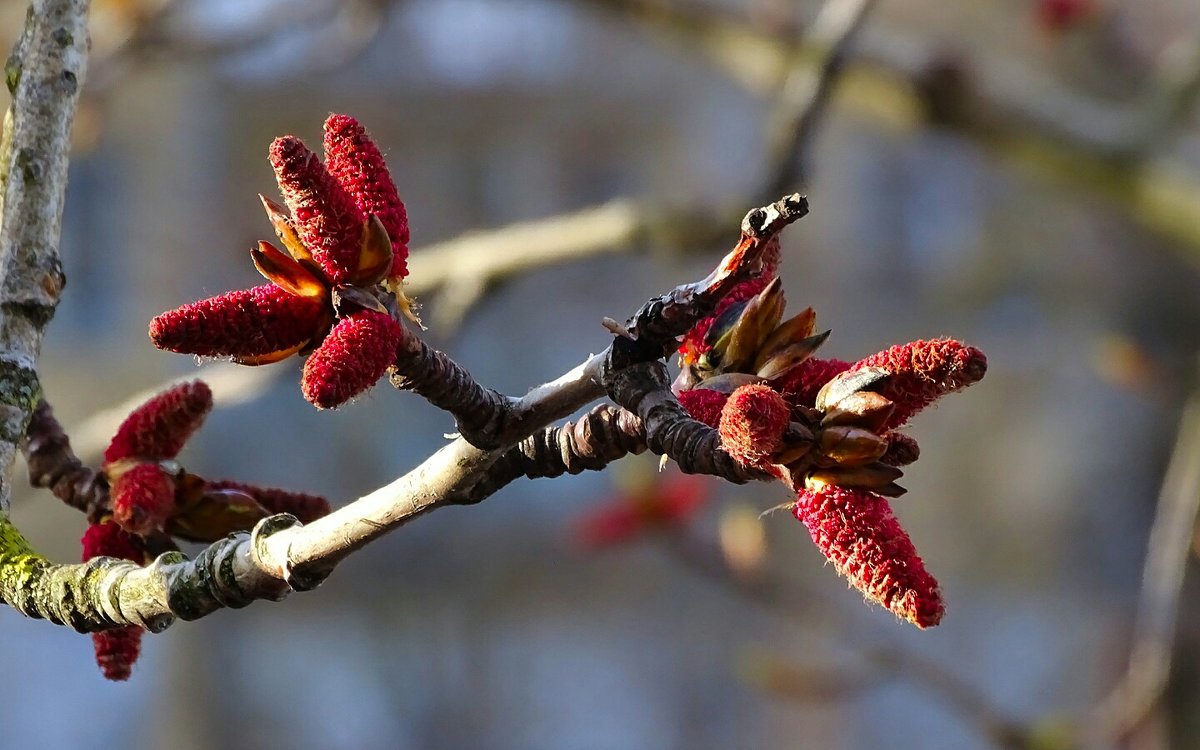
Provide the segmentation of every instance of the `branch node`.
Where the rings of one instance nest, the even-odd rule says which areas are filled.
[[[278,600],[284,598],[290,591],[307,591],[317,588],[328,576],[333,568],[310,566],[294,567],[289,559],[278,560],[267,541],[271,536],[282,531],[301,527],[302,523],[293,515],[286,513],[281,513],[262,519],[251,532],[251,546],[254,556],[287,584],[288,590],[281,589]]]

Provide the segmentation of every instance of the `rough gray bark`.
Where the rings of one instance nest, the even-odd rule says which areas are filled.
[[[64,283],[58,246],[66,183],[71,128],[80,89],[86,71],[88,0],[35,0],[30,7],[25,30],[5,68],[6,80],[14,100],[6,116],[0,158],[5,175],[0,206],[0,513],[6,513],[10,504],[12,466],[27,423],[41,394],[36,368],[44,328],[53,315]]]

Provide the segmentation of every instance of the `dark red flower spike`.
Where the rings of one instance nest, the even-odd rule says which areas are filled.
[[[150,338],[156,347],[180,353],[212,357],[229,357],[241,364],[267,364],[295,354],[326,331],[333,316],[326,300],[297,296],[273,284],[235,291],[187,304],[158,316],[150,322]]]
[[[122,422],[105,453],[105,461],[109,463],[128,458],[147,458],[155,460],[174,458],[203,422],[213,405],[212,391],[204,382],[197,380],[178,385],[154,397],[136,409]]]
[[[123,529],[132,533],[144,535],[163,528],[166,521],[175,511],[176,482],[173,476],[165,471],[156,461],[122,466],[112,463],[105,467],[111,486],[110,496],[114,521]]]
[[[880,604],[900,617],[923,629],[937,625],[944,614],[944,605],[937,582],[926,570],[911,541],[895,517],[886,499],[876,494],[859,490],[850,490],[831,485],[816,489],[807,489],[800,492],[793,513],[809,531],[817,547],[842,575],[869,600]]]
[[[834,377],[850,368],[852,363],[837,359],[813,359],[806,360],[772,384],[787,397],[790,403],[810,407],[814,404],[816,395],[825,384]]]
[[[404,329],[389,315],[371,310],[360,310],[338,321],[321,345],[310,356],[305,364],[301,387],[306,399],[319,408],[334,408],[374,385],[395,360],[396,350],[404,335]]]
[[[161,462],[173,459],[200,426],[212,407],[212,392],[201,380],[178,385],[154,397],[133,411],[120,426],[105,453],[104,473],[109,482],[111,506],[114,520],[126,531],[138,534],[146,534],[162,528],[175,509],[176,470],[164,468]]]
[[[314,261],[333,284],[346,282],[356,272],[365,217],[351,198],[320,161],[319,157],[294,136],[282,136],[273,142],[269,150],[269,158],[285,203],[291,211],[296,232]]]
[[[867,367],[878,367],[890,373],[878,392],[895,403],[896,407],[886,425],[889,430],[904,425],[914,415],[941,397],[977,382],[985,375],[987,368],[987,357],[978,349],[952,339],[921,340],[895,346],[859,361],[848,369],[857,370]]]
[[[387,275],[389,279],[402,279],[408,272],[406,263],[410,236],[406,208],[400,199],[381,152],[358,121],[347,115],[331,114],[324,124],[324,147],[327,170],[356,204],[361,216],[377,216],[390,239],[393,253],[392,266]]]
[[[130,677],[132,668],[140,652],[142,629],[133,626],[116,628],[93,633],[92,638],[97,663],[106,678],[115,681],[124,681]],[[121,558],[140,564],[144,562],[145,555],[132,536],[110,520],[88,526],[81,540],[83,549],[82,560],[86,561],[101,556]]]
[[[680,402],[693,418],[715,429],[719,426],[723,408],[729,397],[729,394],[702,388],[680,392],[677,396]]]

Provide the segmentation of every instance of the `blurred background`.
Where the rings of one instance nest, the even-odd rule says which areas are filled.
[[[786,188],[807,190],[813,213],[785,233],[782,277],[794,311],[811,304],[833,334],[822,353],[853,360],[898,342],[949,334],[984,349],[991,367],[983,383],[920,416],[910,430],[923,446],[895,508],[947,598],[944,624],[921,633],[846,588],[789,513],[758,514],[789,499],[779,485],[737,487],[708,479],[688,489],[707,500],[685,524],[600,547],[583,543],[580,519],[641,492],[678,490],[679,473],[643,455],[599,474],[512,484],[482,505],[436,512],[352,557],[319,590],[148,635],[130,683],[105,683],[86,637],[0,609],[0,673],[11,676],[0,710],[0,748],[911,748],[1068,747],[1127,667],[1152,519],[1200,349],[1200,8],[1190,0],[882,0],[869,10],[811,135],[788,141],[788,84],[820,69],[839,10],[862,4],[741,0],[94,0],[93,60],[76,132],[62,248],[69,283],[42,353],[46,393],[68,431],[155,383],[198,372],[193,359],[154,350],[145,333],[151,316],[187,301],[259,282],[246,250],[271,233],[255,194],[276,195],[265,149],[274,136],[293,132],[315,146],[329,111],[355,114],[383,148],[410,213],[414,276],[434,343],[489,385],[513,395],[558,375],[608,343],[601,317],[624,318],[648,297],[702,276],[736,239],[741,214]],[[298,358],[259,372],[252,390],[219,406],[180,459],[195,472],[323,493],[339,506],[406,472],[442,443],[450,418],[385,384],[337,412],[319,413],[301,399]],[[599,228],[566,223],[561,245],[584,245],[575,258],[508,273],[419,278],[460,234],[600,211]],[[1196,580],[1185,580],[1169,685],[1142,721],[1112,746],[1200,747],[1200,608]],[[26,491],[14,504],[14,520],[54,560],[76,560],[84,519],[49,496]],[[0,5],[0,47],[18,35],[25,2]],[[487,235],[476,235],[469,250],[487,256]]]

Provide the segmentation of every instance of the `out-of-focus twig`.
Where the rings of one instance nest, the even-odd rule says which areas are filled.
[[[510,277],[552,265],[629,252],[645,244],[666,253],[708,250],[730,235],[729,228],[740,217],[739,204],[744,205],[744,200],[705,210],[669,208],[654,205],[654,201],[622,198],[574,212],[466,234],[413,251],[409,259],[410,276],[405,289],[417,296],[437,294],[438,302],[432,322],[437,328],[453,328],[491,286]]]
[[[1189,37],[1180,40],[1163,51],[1156,65],[1151,87],[1141,110],[1143,114],[1140,120],[1135,119],[1129,130],[1126,151],[1132,154],[1144,154],[1150,152],[1173,127],[1184,122],[1200,96],[1200,24]]]
[[[269,3],[248,25],[219,34],[196,33],[185,14],[201,12],[184,0],[167,0],[147,13],[136,16],[126,38],[107,53],[97,56],[88,96],[102,95],[110,91],[127,75],[141,66],[163,60],[178,62],[228,59],[260,49],[285,36],[302,33],[320,34],[321,45],[311,46],[302,63],[306,71],[329,69],[351,61],[378,36],[389,9],[396,4],[396,0],[322,0],[308,3],[284,2]]]
[[[768,174],[764,194],[775,195],[797,189],[807,180],[807,155],[830,94],[845,63],[850,45],[877,0],[828,0],[805,34],[804,44],[811,49],[824,50],[824,57],[816,64],[794,64],[784,81],[767,125],[767,164]]]
[[[955,711],[958,716],[999,748],[1029,748],[1030,728],[1018,721],[1007,717],[990,703],[978,688],[940,664],[907,649],[896,641],[883,646],[862,649],[856,654],[875,674],[876,680],[881,675],[901,678],[924,688]],[[731,593],[771,612],[787,611],[801,616],[816,609],[827,611],[837,606],[831,599],[773,570],[761,567],[752,574],[735,570],[718,546],[684,530],[662,536],[664,547],[676,561]],[[789,676],[810,674],[803,668],[785,668],[778,673],[764,664],[754,672],[774,683]],[[805,698],[811,691],[784,687],[783,693]],[[862,684],[857,680],[851,680],[844,686],[850,690]]]
[[[1159,144],[1188,110],[1200,86],[1200,53],[1188,54],[1186,49],[1170,57],[1154,79],[1160,85],[1130,107],[1119,108],[1086,98],[1050,81],[1019,61],[990,57],[981,61],[982,52],[955,62],[964,72],[953,103],[941,105],[955,117],[938,119],[938,124],[976,142],[1007,163],[1030,174],[1105,197],[1119,211],[1151,231],[1182,244],[1182,258],[1200,265],[1200,183],[1179,165],[1149,158],[1147,144]],[[809,45],[758,29],[748,22],[696,6],[652,0],[576,0],[629,19],[699,55],[753,93],[769,98],[777,93],[780,77],[797,65],[819,65],[820,52]],[[926,74],[943,57],[923,43],[890,31],[886,34],[863,33],[856,41],[854,58],[848,60],[835,99],[841,106],[864,113],[879,126],[910,129],[930,119]]]
[[[1194,531],[1200,511],[1200,392],[1198,388],[1184,408],[1175,445],[1163,481],[1149,538],[1129,665],[1120,681],[1088,717],[1084,731],[1093,746],[1104,747],[1120,743],[1151,713],[1161,698],[1170,673],[1175,632],[1183,580]]]

